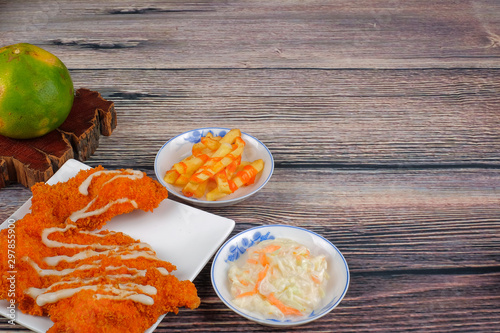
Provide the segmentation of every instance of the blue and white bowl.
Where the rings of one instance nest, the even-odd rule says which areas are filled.
[[[327,314],[339,304],[345,295],[349,286],[350,276],[347,262],[339,250],[333,244],[323,237],[306,229],[284,225],[272,225],[252,228],[236,235],[223,244],[214,257],[211,269],[211,279],[213,287],[219,297],[231,310],[248,319],[263,325],[282,327],[306,324]],[[228,276],[228,271],[231,263],[236,260],[251,246],[266,239],[284,238],[293,240],[306,246],[313,255],[325,254],[328,265],[328,273],[330,277],[325,290],[326,294],[319,307],[311,315],[294,319],[280,320],[263,318],[262,315],[240,308],[233,303]]]
[[[193,144],[199,142],[202,136],[210,132],[215,136],[223,136],[231,129],[216,127],[208,127],[193,130],[183,133],[166,142],[157,153],[154,165],[155,173],[159,182],[166,187],[171,194],[195,205],[205,207],[219,207],[232,205],[241,202],[254,194],[264,187],[271,177],[274,169],[274,160],[270,151],[264,144],[254,137],[248,134],[242,132],[242,138],[246,143],[242,157],[242,160],[249,161],[253,161],[257,159],[262,159],[265,163],[263,171],[257,178],[254,184],[242,187],[233,193],[217,201],[207,201],[205,197],[199,198],[187,197],[182,194],[182,188],[166,183],[163,179],[166,173],[174,164],[191,155],[191,151]]]

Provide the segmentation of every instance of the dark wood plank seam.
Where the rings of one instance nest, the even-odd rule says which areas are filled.
[[[429,170],[450,169],[454,170],[459,169],[482,169],[480,170],[489,169],[496,170],[500,169],[500,161],[499,159],[498,164],[490,163],[459,163],[455,164],[447,163],[425,164],[411,165],[383,164],[365,164],[331,163],[324,163],[320,162],[316,163],[286,162],[275,162],[275,168],[290,169],[306,168],[317,169],[331,169],[354,170],[375,170],[379,169],[384,170],[405,170],[412,171]]]
[[[392,270],[370,271],[359,271],[351,272],[351,275],[360,276],[379,276],[402,275],[479,275],[496,273],[500,273],[500,265],[498,266],[468,267],[446,268],[424,269],[410,269]]]
[[[500,67],[489,67],[433,67],[387,68],[359,67],[334,68],[324,67],[195,67],[180,67],[171,68],[167,67],[162,68],[156,67],[135,67],[91,68],[87,67],[83,68],[67,68],[71,70],[88,71],[113,71],[117,70],[122,71],[143,71],[191,71],[224,70],[253,71],[271,70],[282,71],[304,70],[313,71],[370,71],[375,72],[392,71],[396,72],[413,71],[462,71],[467,70],[472,71],[481,70],[496,71],[500,70]],[[39,45],[49,45],[54,44],[55,40],[53,43],[39,43]],[[77,45],[75,44],[67,43],[67,45]],[[55,44],[57,45],[64,45],[62,44]],[[492,57],[493,58],[500,58],[498,57]]]

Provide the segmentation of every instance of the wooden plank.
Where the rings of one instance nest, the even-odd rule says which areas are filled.
[[[133,165],[137,156],[141,156],[140,167],[151,168],[157,151],[166,141],[178,134],[191,129],[209,126],[237,127],[263,141],[273,153],[277,165],[370,166],[419,166],[482,165],[498,167],[500,146],[498,107],[500,86],[500,70],[483,69],[453,70],[267,70],[199,70],[117,70],[97,71],[75,70],[71,71],[76,87],[86,87],[101,92],[105,98],[115,102],[119,124],[113,136],[103,141],[96,153],[97,160],[112,165]],[[118,154],[121,149],[126,149],[129,154]]]
[[[485,171],[480,169],[446,170],[378,170],[374,171],[291,169],[277,169],[274,178],[255,197],[239,204],[237,211],[230,208],[210,209],[213,213],[234,219],[237,223],[234,233],[260,224],[284,224],[300,226],[319,233],[336,245],[344,255],[352,272],[362,273],[371,272],[394,272],[416,270],[450,269],[454,267],[468,268],[498,267],[498,251],[500,231],[500,198],[496,190],[500,182],[500,175],[497,170]]]
[[[39,45],[58,55],[71,68],[263,68],[457,68],[499,68],[500,32],[500,3],[494,0],[481,0],[400,2],[395,0],[331,1],[322,0],[240,1],[223,1],[167,2],[156,0],[141,5],[132,0],[96,2],[65,0],[54,2],[2,2],[1,14],[2,44],[8,44],[23,41]]]
[[[498,272],[488,274],[441,274],[365,276],[353,274],[348,292],[341,304],[329,314],[319,320],[307,325],[286,329],[286,332],[366,332],[407,332],[414,331],[437,332],[449,331],[454,332],[470,332],[479,327],[496,332],[499,322],[500,309],[496,305],[499,299],[497,282],[500,277]],[[270,332],[270,329],[253,323],[241,317],[237,316],[218,299],[209,281],[209,269],[204,269],[195,283],[201,292],[202,303],[199,309],[192,311],[182,309],[178,316],[166,317],[157,329],[157,332],[203,331],[218,332]],[[210,327],[205,326],[206,318],[210,318]]]
[[[12,184],[0,190],[0,223],[3,223],[8,218],[23,204],[29,199],[31,198],[31,191],[20,184]]]
[[[497,191],[500,186],[500,173],[496,170],[469,169],[379,170],[288,169],[279,168],[266,186],[255,196],[233,207],[203,209],[215,214],[235,220],[236,224],[233,234],[251,227],[264,224],[286,224],[304,227],[321,234],[335,244],[345,256],[352,272],[362,274],[377,272],[395,273],[422,270],[429,271],[458,268],[467,272],[474,269],[487,270],[494,267],[499,270],[500,198]],[[7,189],[0,191],[0,217],[3,221],[22,203],[20,199],[9,199],[13,190]],[[133,164],[122,166],[136,168]],[[147,174],[153,176],[150,169]]]
[[[416,331],[435,332],[461,332],[482,331],[497,332],[500,315],[498,289],[499,273],[483,274],[407,275],[366,276],[353,274],[349,290],[340,305],[327,315],[311,324],[280,330],[286,332],[364,332],[412,332]],[[193,310],[181,309],[178,315],[168,314],[154,332],[269,332],[274,330],[249,321],[237,315],[226,307],[217,297],[210,283],[209,269],[205,268],[194,282],[199,291],[202,302],[200,308]],[[6,329],[12,332],[31,332],[18,325],[14,327],[8,324],[6,319],[0,317],[0,329]]]

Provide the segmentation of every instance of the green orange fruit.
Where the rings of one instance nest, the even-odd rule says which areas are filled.
[[[41,136],[57,128],[65,121],[72,107],[74,96],[73,83],[69,71],[60,59],[46,50],[27,43],[21,43],[0,48],[0,134],[14,139],[27,139]]]

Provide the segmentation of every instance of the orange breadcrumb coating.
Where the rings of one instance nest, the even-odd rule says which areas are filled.
[[[40,183],[32,187],[33,194],[31,212],[15,223],[16,245],[16,300],[21,311],[33,315],[50,316],[54,324],[48,332],[143,332],[156,322],[159,316],[168,312],[177,313],[179,307],[185,306],[194,309],[201,303],[194,284],[189,281],[180,281],[171,273],[177,268],[170,263],[159,259],[151,248],[125,234],[106,230],[90,232],[101,227],[114,216],[132,211],[135,207],[129,202],[117,203],[101,214],[87,217],[73,221],[69,218],[72,213],[85,207],[95,198],[90,210],[98,209],[115,200],[125,198],[135,201],[139,210],[151,211],[168,196],[166,189],[157,182],[144,175],[141,179],[118,178],[106,184],[115,174],[101,174],[93,178],[87,195],[80,194],[78,187],[91,174],[105,169],[99,167],[79,172],[75,177],[64,183],[59,183],[51,186]],[[94,285],[96,289],[83,289],[69,297],[39,305],[30,290],[44,290],[48,292],[81,287]],[[130,299],[110,299],[120,294],[110,290],[105,286],[111,286],[120,290],[128,285],[126,291],[142,295],[141,286],[155,287],[156,294],[148,294],[155,303],[147,305]],[[7,299],[9,290],[8,276],[9,264],[7,255],[2,255],[0,262],[1,279],[0,284],[0,299]],[[47,239],[67,244],[81,244],[83,248],[69,248],[65,246],[49,247],[42,240],[43,231],[53,227],[62,228],[51,232]],[[73,261],[68,259],[60,260],[56,264],[48,262],[46,258],[61,256],[75,256],[83,251],[94,251],[92,256],[83,257]],[[0,249],[8,249],[8,229],[0,231]],[[69,272],[61,276],[51,274],[41,275],[36,266],[44,272],[62,271]],[[138,251],[143,254],[130,257],[125,257]],[[120,169],[120,174],[127,175],[129,171]],[[95,247],[95,243],[108,248]]]
[[[140,179],[132,179],[124,178],[106,183],[117,174],[104,174],[94,177],[88,190],[90,195],[83,195],[77,189],[87,177],[93,173],[104,170],[101,166],[92,169],[80,171],[75,177],[64,183],[58,183],[51,186],[44,183],[35,184],[32,188],[33,196],[31,209],[33,213],[42,212],[50,212],[57,220],[64,222],[74,212],[83,208],[98,195],[97,201],[89,208],[96,208],[104,206],[108,202],[125,197],[136,201],[140,209],[147,211],[151,211],[155,208],[169,195],[165,187],[145,175]],[[105,214],[78,221],[78,226],[90,230],[100,228],[115,215],[132,212],[134,208],[129,202],[112,206]],[[119,170],[124,174],[131,173],[123,170]]]

